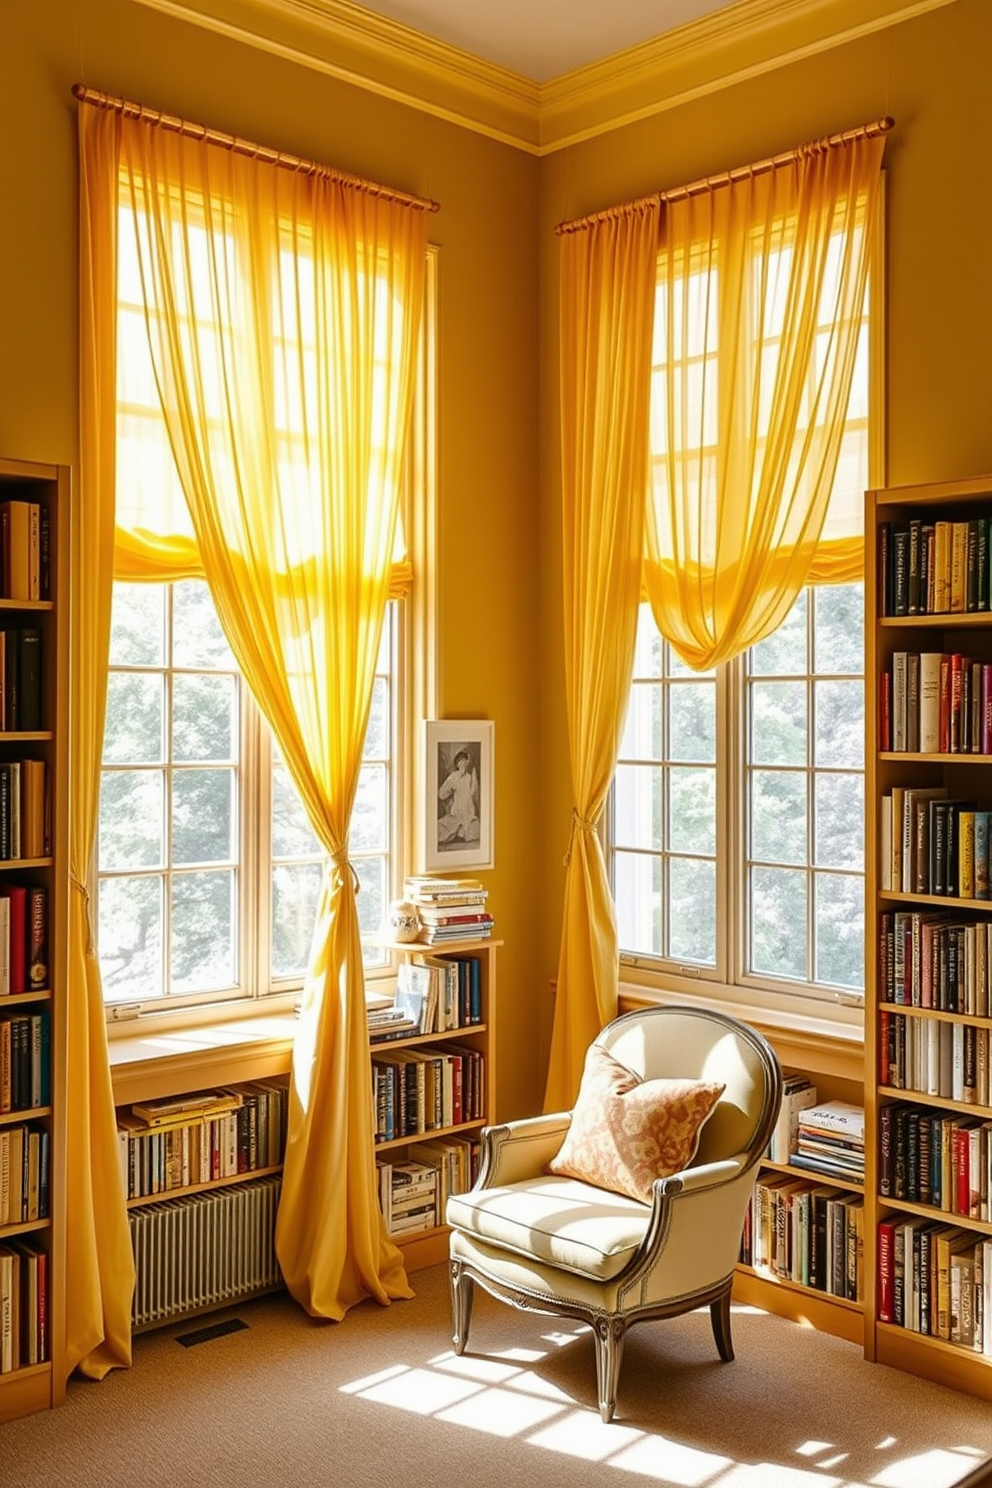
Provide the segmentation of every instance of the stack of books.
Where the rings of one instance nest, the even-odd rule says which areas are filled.
[[[395,1236],[406,1235],[434,1228],[437,1223],[437,1192],[438,1170],[432,1164],[414,1161],[386,1162],[377,1162],[379,1197],[388,1233]]]
[[[797,1151],[789,1159],[794,1165],[826,1174],[838,1179],[864,1182],[864,1137],[865,1121],[863,1108],[838,1100],[832,1100],[798,1111]]]
[[[418,940],[431,946],[458,940],[479,940],[489,938],[495,920],[487,908],[488,891],[477,878],[447,878],[433,875],[407,877],[403,897],[416,905],[421,924]]]

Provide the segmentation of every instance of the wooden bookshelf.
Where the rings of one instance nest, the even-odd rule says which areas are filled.
[[[958,1213],[958,1197],[948,1193],[947,1169],[916,1160],[921,1125],[929,1142],[958,1119],[992,1124],[992,1102],[986,1081],[979,1097],[958,1091],[954,1051],[992,1040],[987,968],[977,975],[970,951],[967,975],[948,984],[948,968],[968,942],[973,947],[992,930],[992,900],[961,892],[963,879],[930,843],[931,827],[941,835],[950,808],[914,807],[904,865],[893,848],[890,816],[907,820],[904,791],[941,791],[981,812],[992,809],[992,741],[982,738],[983,711],[992,701],[976,697],[974,714],[958,711],[954,740],[939,692],[927,702],[931,723],[943,707],[947,734],[936,747],[920,708],[919,667],[910,657],[964,656],[969,677],[981,685],[983,663],[992,661],[988,519],[992,517],[992,476],[868,491],[866,503],[866,912],[867,930],[865,1066],[866,1130],[874,1135],[867,1152],[866,1194],[871,1221],[866,1234],[866,1353],[870,1358],[992,1399],[992,1341],[977,1348],[916,1326],[906,1311],[905,1283],[894,1321],[889,1279],[880,1280],[879,1224],[952,1225],[972,1251],[992,1234],[992,1196],[985,1192],[971,1213]],[[938,541],[954,540],[957,526],[964,568],[953,600],[942,577],[939,597],[933,594],[934,554]],[[958,808],[951,834],[973,844],[974,825]],[[943,912],[960,930],[934,930],[934,916]],[[907,696],[905,723],[895,715],[897,696]],[[992,1340],[992,1318],[985,1313],[985,1338]],[[893,1169],[893,1142],[897,1143],[900,1171]],[[951,893],[942,888],[949,865]]]
[[[0,1369],[0,1423],[62,1403],[65,1395],[65,1293],[66,955],[68,904],[68,740],[66,701],[68,695],[70,479],[67,467],[0,458],[0,501],[14,500],[36,505],[48,531],[48,587],[35,598],[0,598],[0,629],[37,628],[41,635],[41,727],[22,732],[8,723],[0,734],[0,767],[26,759],[44,761],[48,802],[47,851],[31,856],[0,855],[0,890],[16,886],[45,890],[46,952],[40,984],[28,990],[25,983],[0,996],[0,1019],[44,1018],[45,1038],[34,1059],[42,1079],[43,1098],[39,1104],[37,1086],[0,1115],[0,1142],[21,1130],[47,1152],[47,1180],[39,1180],[39,1198],[11,1219],[13,1197],[8,1203],[5,1222],[0,1220],[0,1250],[25,1244],[43,1253],[47,1270],[44,1301],[46,1316],[43,1356],[34,1363],[30,1351],[33,1346],[22,1327],[16,1367]],[[21,1290],[22,1322],[27,1313]]]
[[[407,1049],[428,1051],[442,1045],[460,1045],[478,1051],[482,1058],[481,1101],[478,1113],[468,1120],[376,1141],[376,1157],[401,1162],[412,1144],[425,1140],[453,1137],[476,1139],[483,1126],[495,1121],[496,1075],[495,1045],[496,985],[496,957],[500,942],[494,939],[448,941],[443,947],[429,946],[419,942],[390,943],[386,948],[399,957],[414,958],[468,958],[477,963],[480,994],[480,1021],[468,1023],[456,1028],[396,1040],[370,1041],[370,1060],[387,1059],[392,1051]],[[447,1261],[448,1252],[448,1228],[441,1223],[426,1229],[391,1236],[403,1252],[406,1269],[414,1270]]]

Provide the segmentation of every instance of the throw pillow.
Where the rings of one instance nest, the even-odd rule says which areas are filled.
[[[725,1089],[724,1084],[686,1079],[641,1079],[596,1043],[587,1052],[580,1088],[562,1146],[546,1168],[551,1174],[575,1177],[599,1187],[651,1203],[653,1180],[682,1171],[694,1157],[702,1127]]]

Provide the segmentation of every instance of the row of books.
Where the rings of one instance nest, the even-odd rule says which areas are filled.
[[[477,1140],[455,1137],[429,1139],[409,1145],[404,1160],[396,1163],[377,1158],[380,1205],[390,1234],[401,1234],[434,1227],[444,1223],[448,1196],[464,1192],[471,1187],[478,1172],[480,1145]]]
[[[257,1081],[229,1089],[198,1093],[203,1098],[197,1107],[183,1109],[174,1102],[139,1104],[117,1113],[119,1159],[126,1197],[136,1199],[207,1183],[217,1179],[279,1166],[283,1159],[286,1135],[288,1091],[280,1082]]]
[[[414,961],[402,961],[397,968],[397,981],[394,999],[384,1005],[368,1009],[367,1016],[370,1040],[374,1043],[432,1033],[441,1033],[480,1024],[483,1018],[482,975],[479,957],[453,955],[445,958],[422,957]]]
[[[428,945],[441,945],[447,942],[466,939],[477,940],[490,938],[495,919],[487,908],[488,891],[477,877],[447,878],[435,875],[407,876],[404,885],[404,898],[416,907],[421,926],[418,939]]]
[[[878,1122],[878,1191],[883,1198],[929,1206],[941,1212],[984,1221],[992,1221],[992,1123],[964,1114],[896,1102],[880,1107]]]
[[[992,1358],[992,1241],[943,1222],[899,1216],[881,1221],[877,1230],[878,1319]]]
[[[485,1062],[481,1051],[461,1046],[435,1044],[426,1049],[400,1050],[374,1057],[372,1061],[372,1087],[376,1142],[383,1142],[481,1120],[485,1117]]]
[[[0,598],[33,601],[51,599],[51,539],[49,510],[46,504],[15,498],[0,501]]]
[[[47,1129],[24,1125],[13,1125],[0,1128],[0,1227],[28,1223],[50,1217],[50,1135]]]
[[[973,1024],[957,1023],[897,1013],[888,1008],[879,1008],[879,1077],[882,1084],[894,1089],[910,1091],[968,1104],[989,1105],[990,1029]]]
[[[758,1178],[745,1219],[741,1261],[783,1279],[853,1301],[861,1301],[864,1291],[864,1197],[806,1180],[766,1174]]]
[[[0,1016],[0,1113],[23,1111],[48,1106],[51,1096],[50,1065],[50,1027],[48,1009],[42,1009],[37,1012]]]
[[[29,732],[41,730],[43,726],[42,681],[42,632],[37,626],[0,628],[0,732]]]
[[[46,764],[43,760],[23,759],[14,761],[0,762],[0,861],[41,858],[50,855],[50,810]]]
[[[879,918],[879,991],[884,1000],[895,1005],[986,1016],[992,1008],[992,922],[961,917],[946,911],[884,911]]]
[[[922,518],[901,522],[880,522],[878,529],[878,568],[880,613],[884,616],[982,612],[990,609],[989,515],[984,514],[961,520],[943,519],[930,521]]]
[[[35,885],[0,884],[0,997],[44,989],[48,983],[48,896],[46,887]]]
[[[974,800],[949,798],[946,787],[898,788],[882,796],[880,804],[880,887],[884,890],[968,899],[986,899],[990,897],[992,838],[992,824],[989,811],[979,808]]]
[[[992,754],[992,663],[956,653],[895,651],[889,669],[881,673],[879,685],[879,741],[882,751],[915,753]]]
[[[48,1361],[49,1356],[48,1255],[34,1236],[23,1236],[0,1243],[0,1375]]]

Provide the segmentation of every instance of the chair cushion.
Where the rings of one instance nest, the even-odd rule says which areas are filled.
[[[500,1245],[535,1262],[562,1267],[599,1281],[610,1280],[623,1270],[644,1238],[651,1212],[644,1204],[571,1179],[546,1176],[498,1187],[474,1190],[448,1198],[445,1218],[451,1227],[484,1242]]]
[[[647,1203],[651,1202],[653,1180],[680,1172],[691,1162],[697,1148],[701,1129],[726,1087],[722,1083],[684,1079],[642,1079],[596,1042],[587,1051],[581,1084],[564,1142],[548,1166],[549,1173],[575,1178]]]

